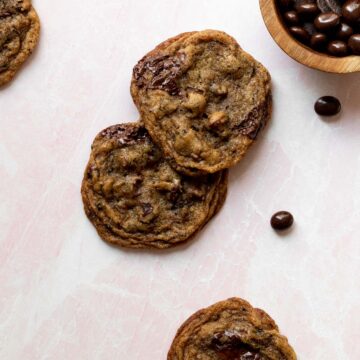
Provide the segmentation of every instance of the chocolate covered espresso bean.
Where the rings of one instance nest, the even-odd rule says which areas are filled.
[[[359,42],[358,35],[360,31],[360,0],[277,0],[279,10],[282,14],[283,20],[291,35],[302,43],[321,53],[325,53],[332,56],[341,57],[351,55],[359,55]]]
[[[331,42],[330,42],[327,48],[328,52],[332,55],[334,56],[341,57],[348,55],[348,48],[346,43],[340,40],[335,40]]]
[[[313,18],[319,13],[319,9],[315,3],[310,3],[304,2],[306,3],[300,3],[295,5],[295,9],[301,18],[308,19]]]
[[[310,36],[308,32],[303,28],[302,27],[294,26],[289,29],[293,36],[299,40],[304,41],[302,42],[307,42],[310,38]]]
[[[317,114],[323,116],[333,116],[338,114],[341,110],[341,105],[340,101],[336,98],[332,96],[324,96],[319,98],[316,102],[314,106],[314,108]]]
[[[348,42],[348,45],[352,52],[356,55],[360,55],[360,34],[355,34],[351,36]]]
[[[340,24],[340,16],[335,13],[331,12],[327,13],[325,13],[321,14],[316,18],[314,23],[316,28],[320,31],[324,31],[324,32],[332,30]]]
[[[348,22],[352,24],[359,24],[360,22],[360,0],[350,0],[346,1],[342,8],[342,15],[347,21]]]
[[[300,20],[297,12],[295,11],[289,11],[284,14],[284,18],[286,22],[287,23],[291,25],[296,25],[300,23]]]
[[[286,211],[279,211],[273,215],[270,222],[273,229],[278,230],[285,230],[289,228],[293,225],[294,219],[292,214]]]
[[[312,35],[310,42],[312,48],[316,49],[320,49],[324,48],[327,43],[328,39],[326,35],[321,33],[317,33],[317,34]]]
[[[353,28],[351,27],[347,24],[343,22],[341,24],[340,22],[339,28],[336,34],[337,39],[344,40],[348,40],[349,38],[353,33]]]

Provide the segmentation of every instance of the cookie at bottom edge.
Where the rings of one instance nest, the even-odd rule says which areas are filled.
[[[289,344],[287,338],[280,334],[277,326],[273,319],[264,311],[253,307],[245,300],[238,298],[231,298],[224,301],[219,302],[194,314],[179,328],[168,354],[167,360],[191,360],[195,359],[218,360],[297,360],[296,354]]]

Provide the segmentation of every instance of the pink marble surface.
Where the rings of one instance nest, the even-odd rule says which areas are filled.
[[[12,85],[0,90],[0,359],[26,359],[127,360],[164,359],[176,329],[193,312],[216,301],[233,296],[240,296],[270,313],[290,340],[302,360],[360,360],[360,229],[360,74],[341,76],[324,74],[306,68],[289,59],[272,41],[262,22],[257,1],[233,0],[173,0],[86,0],[33,0],[42,20],[42,36],[39,48]],[[97,132],[108,125],[137,119],[138,115],[128,91],[132,67],[141,56],[159,42],[179,32],[205,28],[221,29],[236,37],[242,46],[267,66],[273,75],[275,109],[272,123],[243,162],[231,171],[229,196],[223,210],[190,245],[162,253],[123,251],[108,246],[101,241],[83,213],[79,189],[91,142]],[[343,114],[330,121],[322,121],[312,110],[314,99],[325,94],[337,95],[343,103]],[[292,210],[297,224],[286,236],[277,236],[268,225],[271,213],[281,209]]]

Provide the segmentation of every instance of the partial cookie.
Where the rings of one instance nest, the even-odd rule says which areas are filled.
[[[40,24],[39,19],[29,0],[1,0],[0,3],[0,87],[11,81],[22,64],[26,61],[34,49],[38,41],[40,30]]]
[[[179,329],[168,354],[167,360],[192,360],[196,359],[217,360],[296,360],[296,354],[284,336],[280,335],[278,327],[268,314],[262,310],[254,308],[246,301],[238,298],[232,298],[215,304],[192,315]]]
[[[225,200],[227,185],[227,171],[198,178],[187,177],[176,172],[164,158],[161,151],[152,141],[146,130],[141,123],[129,123],[112,126],[102,131],[94,140],[91,154],[82,185],[82,196],[86,213],[90,220],[96,228],[102,239],[110,243],[130,248],[168,248],[187,241],[204,226],[219,209]]]
[[[264,67],[241,49],[235,40],[223,32],[209,30],[200,32],[184,33],[161,44],[142,59],[134,68],[131,90],[134,101],[140,112],[146,127],[154,141],[159,145],[167,156],[173,159],[173,163],[179,171],[191,175],[201,173],[213,173],[232,166],[240,161],[269,119],[271,114],[271,96],[270,75]]]

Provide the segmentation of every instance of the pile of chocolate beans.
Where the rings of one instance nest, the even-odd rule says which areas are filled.
[[[350,55],[360,55],[360,0],[277,0],[279,10],[282,15],[283,20],[292,35],[299,41],[317,51],[337,57],[342,57]]]

